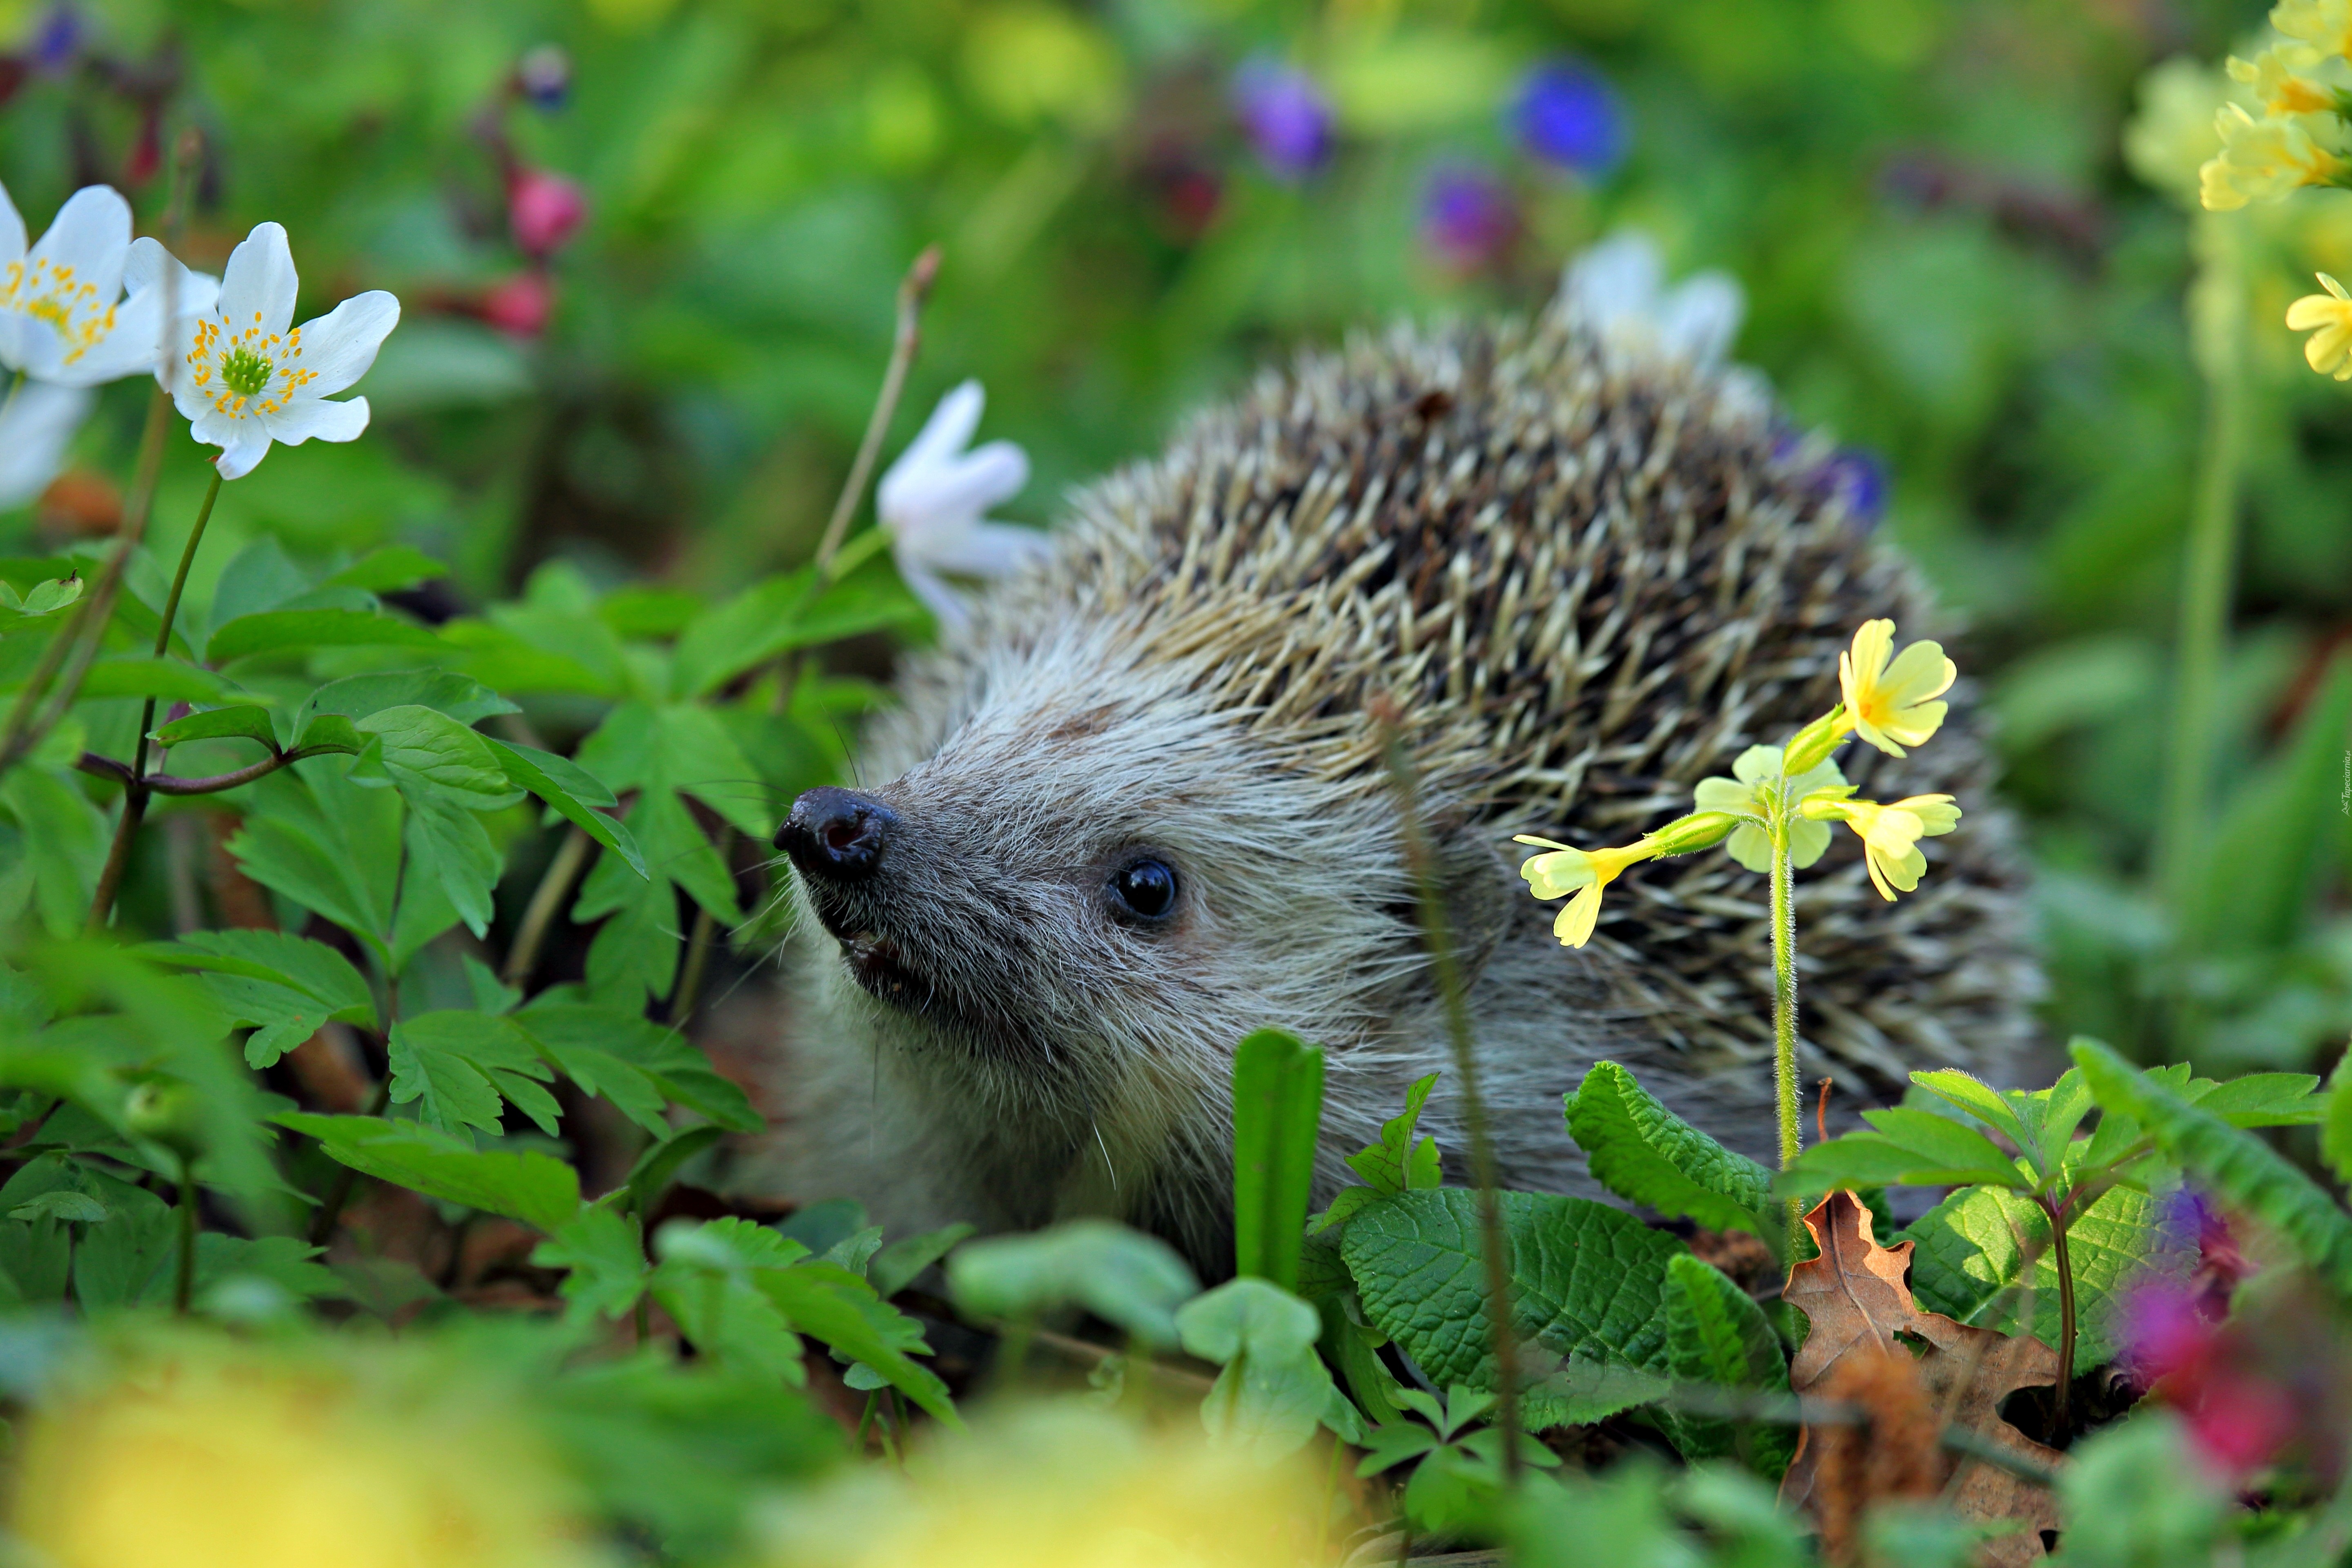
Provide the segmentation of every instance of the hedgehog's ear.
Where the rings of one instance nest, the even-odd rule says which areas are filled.
[[[1446,923],[1465,988],[1475,982],[1503,940],[1515,912],[1516,877],[1478,824],[1465,824],[1441,834],[1434,844],[1437,876],[1445,909]]]

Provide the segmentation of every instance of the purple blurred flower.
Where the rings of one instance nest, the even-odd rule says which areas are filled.
[[[1475,164],[1457,163],[1439,166],[1431,175],[1423,199],[1421,230],[1423,242],[1444,264],[1463,271],[1477,270],[1494,262],[1519,233],[1519,214],[1512,193],[1493,173]]]
[[[1326,98],[1305,72],[1262,55],[1244,61],[1235,73],[1231,96],[1236,118],[1267,171],[1277,179],[1297,183],[1315,174],[1330,157],[1333,142],[1333,112]]]
[[[523,95],[539,109],[551,111],[562,107],[567,99],[572,78],[572,66],[568,54],[558,45],[543,44],[526,51],[516,68],[515,83]]]
[[[1605,174],[1619,163],[1626,153],[1626,125],[1616,96],[1603,77],[1580,60],[1561,58],[1535,67],[1523,80],[1509,110],[1509,123],[1524,151],[1534,157],[1594,178]]]
[[[1875,524],[1883,517],[1887,499],[1889,479],[1884,463],[1875,454],[1859,447],[1843,447],[1823,466],[1819,478],[1825,495],[1841,499],[1855,521],[1865,528]]]
[[[85,37],[81,16],[74,5],[64,1],[52,6],[37,28],[27,52],[36,71],[49,76],[61,75],[70,69],[80,54]]]

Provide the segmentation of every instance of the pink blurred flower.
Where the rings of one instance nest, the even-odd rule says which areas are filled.
[[[501,331],[521,338],[536,338],[543,332],[552,314],[555,294],[554,283],[545,273],[534,270],[518,274],[491,287],[481,298],[478,308],[482,321]]]
[[[545,170],[518,166],[508,178],[510,225],[516,243],[528,256],[543,260],[573,238],[585,220],[588,211],[585,192],[574,182]]]
[[[2253,1365],[2242,1333],[2233,1333],[2214,1319],[2200,1290],[2169,1279],[2149,1279],[2130,1290],[2122,1306],[2123,1362],[2141,1387],[2179,1410],[2200,1453],[2222,1475],[2238,1480],[2274,1458],[2298,1429],[2296,1411],[2289,1394]]]

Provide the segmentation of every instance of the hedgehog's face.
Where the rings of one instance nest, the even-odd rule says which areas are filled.
[[[1187,681],[1120,673],[1081,646],[1004,652],[976,670],[939,731],[897,737],[903,773],[866,791],[813,790],[796,804],[778,840],[794,860],[803,905],[837,943],[839,971],[870,1000],[861,1008],[896,1045],[985,1068],[1012,1068],[1021,1093],[1097,1109],[1141,1081],[1215,1092],[1233,1043],[1251,1029],[1275,1024],[1331,1041],[1362,1035],[1394,1007],[1393,986],[1420,963],[1387,800],[1284,770],[1231,714],[1203,710]]]

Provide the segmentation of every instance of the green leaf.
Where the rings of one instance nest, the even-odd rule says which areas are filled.
[[[363,735],[375,735],[382,740],[383,766],[399,781],[404,773],[455,794],[478,797],[486,802],[503,802],[514,790],[487,741],[466,725],[432,708],[409,703],[384,709],[355,721],[355,729]]]
[[[266,710],[255,706],[240,705],[197,711],[161,727],[153,732],[153,738],[166,748],[199,739],[242,738],[257,741],[274,753],[278,750],[275,731]]]
[[[637,1119],[647,1103],[639,1080],[659,1095],[734,1131],[759,1132],[766,1125],[740,1087],[714,1071],[706,1055],[677,1031],[650,1022],[639,1015],[594,1003],[533,1003],[512,1018],[543,1054],[590,1093],[613,1095],[614,1105]],[[648,1130],[667,1131],[656,1110]]]
[[[349,566],[329,576],[321,585],[327,587],[352,587],[376,593],[404,590],[449,574],[449,569],[443,563],[404,543],[376,548]]]
[[[362,1116],[328,1116],[288,1110],[273,1118],[280,1125],[317,1139],[329,1156],[362,1173],[427,1195],[519,1220],[551,1236],[572,1220],[580,1209],[578,1178],[572,1165],[536,1152],[483,1152],[423,1124]]]
[[[812,597],[813,569],[768,579],[695,619],[679,636],[673,669],[673,689],[679,697],[700,697],[737,676],[791,650],[919,621],[923,610],[878,563],[874,569],[856,571]]]
[[[1185,1352],[1223,1368],[1202,1408],[1202,1422],[1213,1437],[1243,1445],[1262,1460],[1279,1459],[1305,1447],[1339,1395],[1328,1371],[1315,1352],[1322,1323],[1314,1307],[1260,1278],[1239,1278],[1190,1300],[1174,1316]]]
[[[1244,1037],[1235,1049],[1233,1070],[1236,1270],[1239,1274],[1269,1279],[1286,1290],[1296,1289],[1314,1171],[1323,1086],[1323,1053],[1283,1031],[1265,1029]]]
[[[2333,1072],[2321,1142],[2321,1152],[2341,1180],[2352,1184],[2352,1051],[2347,1051]]]
[[[69,1189],[58,1189],[40,1194],[6,1210],[9,1218],[29,1222],[45,1219],[84,1224],[103,1222],[110,1213],[99,1200],[85,1193]]]
[[[753,1284],[754,1270],[769,1258],[781,1268],[805,1251],[742,1219],[728,1219],[698,1226],[674,1222],[658,1231],[655,1243],[661,1258],[650,1280],[651,1292],[698,1352],[741,1375],[779,1380],[797,1388],[806,1382],[803,1342],[776,1304]]]
[[[2077,1037],[2069,1049],[2101,1106],[2124,1110],[2152,1134],[2159,1149],[2226,1202],[2251,1213],[2284,1235],[2325,1280],[2352,1295],[2352,1220],[2323,1188],[2257,1138],[2183,1099],[2095,1041]]]
[[[979,1315],[1024,1320],[1066,1305],[1079,1305],[1157,1349],[1171,1349],[1179,1341],[1173,1309],[1199,1292],[1198,1281],[1183,1260],[1162,1241],[1105,1220],[1075,1220],[1030,1234],[969,1241],[948,1258],[950,1291],[960,1307]]]
[[[2258,952],[2292,947],[2311,926],[2314,899],[2323,866],[2331,858],[2327,842],[2339,829],[2338,779],[2352,709],[2352,658],[2338,656],[2288,742],[2252,772],[2223,808],[2219,825],[2200,839],[2202,888],[2182,906],[2182,937],[2189,951],[2204,953]]]
[[[530,791],[620,858],[642,879],[647,876],[644,861],[625,825],[590,808],[615,804],[614,794],[576,764],[551,753],[485,738],[492,753],[512,783]]]
[[[944,1384],[933,1372],[910,1359],[909,1351],[929,1352],[919,1324],[879,1299],[868,1282],[835,1265],[813,1261],[788,1268],[754,1269],[752,1282],[795,1328],[879,1373],[919,1406],[952,1428],[963,1426]]]
[[[440,646],[433,633],[409,623],[369,612],[347,609],[305,609],[260,612],[234,618],[215,631],[205,647],[205,663],[216,666],[257,655],[290,653],[323,647],[390,646],[430,649]]]
[[[486,935],[494,912],[493,893],[503,866],[499,855],[474,810],[438,788],[404,780],[400,793],[409,807],[403,837],[407,856],[408,893],[414,895],[426,878],[477,937]]]
[[[629,1313],[647,1289],[652,1272],[638,1219],[601,1203],[583,1208],[575,1217],[551,1234],[530,1256],[533,1266],[568,1270],[558,1290],[567,1303],[566,1317],[579,1321],[597,1316],[614,1321]]]
[[[1615,1194],[1671,1218],[1687,1218],[1715,1230],[1744,1230],[1779,1247],[1782,1231],[1770,1194],[1771,1174],[1758,1163],[1727,1150],[1717,1141],[1675,1116],[1636,1082],[1632,1073],[1615,1062],[1596,1062],[1566,1106],[1570,1133],[1587,1154],[1592,1175]]]
[[[1977,1180],[2021,1182],[2011,1159],[1982,1133],[1950,1118],[1922,1110],[1897,1108],[1864,1110],[1863,1119],[1891,1142],[1916,1154],[1921,1166],[1940,1171],[1976,1171],[1987,1173]]]
[[[235,700],[240,693],[236,684],[211,670],[177,660],[142,655],[115,654],[100,657],[90,665],[77,693],[76,701],[86,702],[133,697],[152,697],[170,701],[216,702]]]
[[[205,987],[236,1024],[257,1026],[245,1047],[247,1065],[262,1070],[331,1020],[374,1026],[376,1010],[366,981],[343,955],[320,942],[272,931],[196,931],[174,943],[150,944],[139,950],[141,955],[162,963],[205,971]]]
[[[1810,1147],[1775,1181],[1775,1190],[1783,1196],[1812,1196],[1838,1188],[1859,1188],[1897,1184],[1937,1185],[1986,1183],[2024,1188],[2028,1179],[2008,1163],[1988,1166],[1946,1166],[1934,1163],[1934,1155],[1907,1146],[1877,1131],[1857,1131]],[[1946,1123],[1960,1131],[1969,1131],[1956,1123]]]
[[[2320,1123],[2326,1116],[2325,1099],[2316,1093],[2318,1079],[2315,1075],[2280,1072],[2254,1073],[2209,1085],[2192,1079],[2189,1092],[2182,1096],[2200,1110],[2240,1128]]]
[[[1663,1371],[1664,1352],[1662,1314],[1666,1259],[1685,1250],[1679,1241],[1618,1208],[1575,1197],[1506,1192],[1499,1194],[1514,1294],[1513,1319],[1520,1336],[1569,1359]],[[1403,1347],[1432,1383],[1492,1390],[1494,1366],[1478,1236],[1477,1193],[1463,1189],[1403,1193],[1360,1212],[1349,1224],[1340,1246],[1368,1318]],[[1528,1429],[1567,1418],[1538,1399],[1530,1401]]]
[[[50,934],[66,937],[84,926],[110,841],[108,820],[75,781],[50,769],[27,763],[17,766],[0,780],[0,804],[20,829],[12,847],[0,839],[0,888],[15,882],[20,901],[29,892],[32,910]],[[0,920],[15,916],[16,910],[0,907]]]
[[[1346,1163],[1372,1188],[1386,1196],[1407,1191],[1436,1188],[1441,1181],[1439,1154],[1433,1137],[1423,1136],[1416,1142],[1413,1136],[1419,1116],[1440,1075],[1433,1072],[1413,1083],[1409,1089],[1404,1113],[1384,1123],[1381,1142],[1349,1157]]]
[[[469,1126],[495,1132],[501,1130],[501,1098],[513,1104],[552,1137],[560,1112],[554,1099],[540,1084],[554,1076],[514,1021],[461,1009],[424,1014],[394,1024],[390,1036],[391,1101],[398,1105],[417,1102],[422,1121],[452,1135]]]
[[[1992,1087],[1959,1069],[1948,1068],[1912,1073],[1912,1081],[1982,1121],[2022,1149],[2033,1142],[2013,1108]]]
[[[878,1295],[886,1300],[898,1294],[924,1271],[976,1232],[976,1227],[963,1221],[889,1244],[872,1256],[866,1273]]]
[[[2047,1214],[2036,1201],[2000,1187],[1973,1186],[1954,1193],[1900,1234],[1916,1243],[1910,1285],[1920,1306],[1973,1326],[2015,1332],[2027,1257],[2032,1254],[2033,1335],[2054,1349],[2062,1339],[2059,1282]],[[2160,1201],[2145,1193],[2117,1186],[2109,1190],[2074,1220],[2067,1234],[2077,1304],[2077,1366],[2087,1369],[2111,1360],[2119,1340],[2114,1316],[2117,1296],[2135,1280],[2151,1273],[2183,1278],[2195,1262],[2194,1249],[2182,1247],[2163,1226]]]
[[[1787,1361],[1775,1333],[1758,1303],[1722,1273],[1695,1256],[1681,1254],[1667,1259],[1664,1300],[1667,1368],[1678,1382],[1736,1389],[1755,1388],[1786,1391],[1789,1387]],[[1675,1415],[1668,1429],[1685,1458],[1702,1458],[1731,1454],[1739,1446],[1740,1431],[1732,1422]],[[1750,1463],[1769,1479],[1777,1479],[1794,1453],[1793,1433],[1783,1426],[1749,1427]]]
[[[356,675],[327,683],[314,691],[299,710],[300,722],[307,725],[317,715],[338,715],[357,721],[395,707],[420,706],[433,709],[461,724],[469,725],[484,718],[519,711],[516,705],[475,679],[455,671],[430,668]]]

